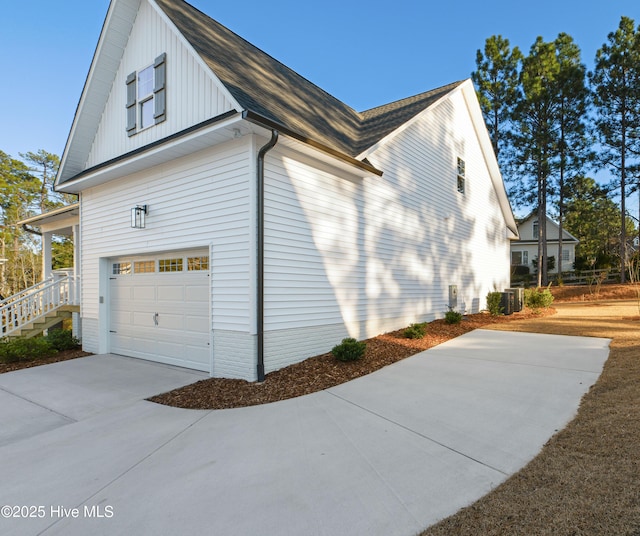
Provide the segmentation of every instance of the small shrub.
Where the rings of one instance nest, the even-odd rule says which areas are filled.
[[[504,308],[501,304],[502,298],[502,294],[496,291],[494,292],[489,292],[486,297],[487,305],[487,309],[492,316],[498,316],[504,313]]]
[[[462,313],[458,312],[451,308],[449,308],[449,309],[445,314],[444,319],[446,324],[458,324],[462,321],[463,315]]]
[[[80,341],[74,337],[71,330],[57,329],[55,330],[50,330],[46,338],[50,345],[58,351],[70,350],[76,348],[80,345]]]
[[[530,274],[530,270],[529,266],[523,265],[516,265],[518,266],[514,266],[512,270],[512,274],[516,276],[521,276],[528,275]]]
[[[422,339],[426,333],[427,323],[413,323],[408,327],[404,330],[403,334],[405,338],[414,339]]]
[[[537,310],[550,307],[554,299],[554,298],[549,289],[550,288],[541,289],[539,288],[535,289],[525,289],[524,294],[524,301],[526,306],[532,309]]]
[[[58,352],[44,337],[28,338],[19,338],[0,341],[0,363],[13,363],[25,361],[31,361],[36,359],[50,356]]]
[[[341,343],[333,348],[331,352],[338,361],[345,362],[360,360],[363,356],[366,348],[366,343],[357,341],[356,339],[350,338],[344,338]]]

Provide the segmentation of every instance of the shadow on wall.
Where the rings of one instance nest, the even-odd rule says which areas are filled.
[[[278,179],[271,184],[269,224],[275,230],[287,220],[279,221],[278,210],[285,210],[297,222],[286,238],[296,240],[285,263],[299,267],[297,277],[303,277],[306,287],[291,287],[291,278],[271,283],[271,293],[286,296],[290,303],[312,305],[300,316],[307,327],[335,321],[344,323],[350,336],[361,340],[418,321],[430,320],[442,316],[447,309],[449,284],[459,285],[458,305],[468,312],[478,312],[483,305],[487,292],[508,284],[509,264],[506,230],[484,159],[477,144],[469,143],[464,135],[472,126],[462,124],[465,117],[455,117],[455,110],[450,101],[445,99],[428,118],[416,122],[369,157],[373,164],[385,172],[382,178],[347,179],[330,172],[322,172],[285,155],[270,159],[269,175]],[[457,191],[457,157],[465,158],[467,178],[464,194]],[[274,243],[270,255],[284,247]],[[441,120],[443,115],[454,116],[452,121]],[[272,322],[271,329],[279,329],[277,323]],[[311,313],[318,307],[321,314]],[[286,207],[271,204],[285,203]]]

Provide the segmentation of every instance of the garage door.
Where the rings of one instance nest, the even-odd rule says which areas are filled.
[[[207,251],[175,252],[152,256],[136,256],[114,259],[110,262],[110,345],[112,353],[146,359],[204,371],[210,371],[209,303],[209,256]]]

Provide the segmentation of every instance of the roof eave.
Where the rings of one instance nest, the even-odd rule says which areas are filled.
[[[367,162],[362,160],[357,159],[326,145],[305,136],[279,123],[258,114],[250,110],[245,110],[242,114],[243,119],[262,127],[272,130],[276,130],[285,135],[312,147],[339,160],[376,176],[382,176],[383,172]]]

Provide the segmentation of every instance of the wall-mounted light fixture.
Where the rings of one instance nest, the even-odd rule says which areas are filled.
[[[145,224],[146,214],[148,213],[148,209],[147,205],[138,205],[131,209],[131,227],[140,229],[145,228]]]

